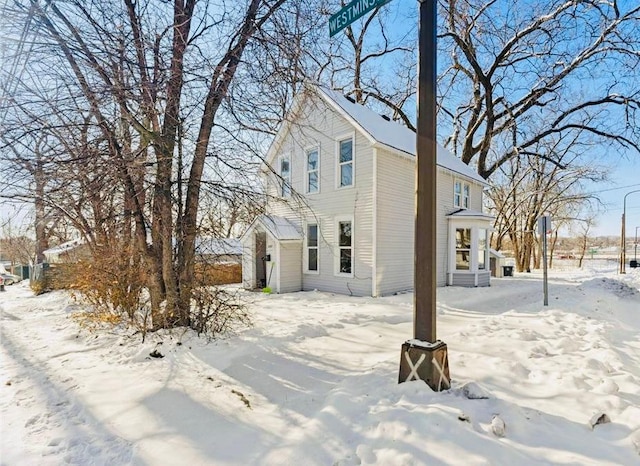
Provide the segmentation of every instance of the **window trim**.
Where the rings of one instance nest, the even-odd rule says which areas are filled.
[[[353,216],[339,216],[334,219],[335,242],[335,251],[334,276],[353,278],[355,274],[355,225]],[[344,248],[340,246],[340,223],[344,222],[351,222],[351,243],[350,247],[351,251],[351,272],[349,273],[340,272],[340,251]]]
[[[305,193],[309,195],[313,195],[321,193],[320,178],[320,163],[321,159],[320,144],[315,145],[306,147],[304,150],[304,162],[305,184]],[[309,170],[308,163],[308,154],[313,151],[317,151],[317,167],[315,171],[317,174],[317,191],[312,192],[310,191],[309,176],[310,173],[315,172]]]
[[[454,179],[453,200],[453,205],[458,208],[465,209],[469,209],[470,205],[471,189],[471,184],[461,179]],[[457,191],[458,185],[460,188],[460,192]]]
[[[478,272],[484,272],[490,269],[489,258],[489,229],[487,228],[477,227],[476,230],[477,255],[476,260],[476,268]],[[482,269],[480,266],[480,253],[482,253],[483,260]],[[481,244],[484,240],[484,248],[481,249]],[[483,238],[480,231],[484,231],[484,236]]]
[[[304,263],[303,272],[304,274],[315,275],[320,275],[320,242],[321,230],[319,221],[312,222],[305,222],[304,231],[305,232],[304,239],[303,262]],[[308,244],[308,227],[314,225],[316,226],[316,237],[317,243],[315,247],[317,253],[317,257],[316,262],[317,270],[310,270],[308,266],[309,266],[309,249],[312,249]]]
[[[473,272],[473,257],[472,252],[474,251],[473,242],[473,227],[469,226],[456,226],[454,229],[454,248],[454,272]],[[468,239],[469,243],[467,248],[462,247],[458,247],[457,240],[457,230],[468,230]],[[459,252],[466,252],[468,257],[467,261],[468,267],[465,269],[460,269],[457,267],[458,263],[457,258]]]
[[[278,157],[278,177],[279,197],[287,199],[292,197],[292,185],[292,158],[290,154],[283,154]],[[282,162],[287,159],[289,163],[289,168],[288,179],[285,179],[282,174]],[[288,194],[285,194],[285,182],[288,186]]]
[[[355,187],[356,179],[355,181],[356,165],[356,144],[355,131],[337,136],[335,140],[335,188],[340,190],[345,189],[349,189]],[[341,186],[341,166],[345,164],[340,164],[340,143],[349,139],[351,139],[352,145],[352,157],[351,161],[352,171],[351,184],[349,185]]]

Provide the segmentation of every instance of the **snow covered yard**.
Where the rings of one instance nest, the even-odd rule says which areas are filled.
[[[491,288],[466,289],[450,287],[438,290],[438,336],[448,344],[453,387],[449,392],[433,393],[423,382],[397,383],[401,343],[412,337],[412,294],[373,299],[308,292],[276,296],[247,293],[255,325],[235,337],[208,343],[187,331],[150,335],[145,343],[130,331],[86,332],[69,317],[80,309],[62,292],[33,297],[26,284],[10,286],[0,297],[1,324],[0,409],[2,442],[1,465],[356,465],[513,464],[640,465],[640,269],[617,276],[614,265],[604,269],[551,271],[549,307],[543,307],[540,274],[522,274],[492,282]],[[156,349],[164,358],[148,357]],[[593,425],[599,418],[610,422]]]

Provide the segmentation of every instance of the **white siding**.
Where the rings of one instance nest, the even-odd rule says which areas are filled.
[[[283,139],[278,154],[291,154],[292,184],[294,195],[285,202],[269,198],[268,213],[285,217],[303,226],[305,221],[319,224],[319,274],[302,274],[302,286],[304,290],[317,290],[357,295],[371,295],[373,254],[372,241],[373,216],[372,173],[373,169],[371,144],[363,135],[355,131],[352,125],[322,102],[318,104],[315,99],[308,98],[295,124],[291,125],[289,134]],[[336,218],[350,216],[354,218],[354,277],[336,276],[335,262],[337,253],[334,243]],[[346,135],[354,135],[354,186],[336,189],[337,165],[336,139]],[[306,183],[305,150],[313,146],[319,147],[320,183],[320,193],[305,195]],[[268,195],[277,197],[279,193],[277,177],[268,176]],[[303,254],[300,248],[299,263],[302,264]]]
[[[265,175],[269,198],[267,213],[288,218],[303,227],[307,222],[319,224],[319,270],[317,274],[302,273],[304,256],[301,243],[298,254],[298,263],[294,266],[301,274],[302,289],[327,291],[357,295],[386,294],[413,288],[415,175],[415,159],[377,148],[375,157],[371,141],[355,130],[351,124],[319,98],[309,95],[300,107],[287,133],[278,143],[278,148],[273,154],[273,164],[282,155],[290,155],[292,194],[290,199],[280,200],[280,184],[277,177],[270,174]],[[448,255],[448,224],[445,216],[454,211],[453,200],[454,181],[457,175],[438,166],[437,179],[437,286],[446,286]],[[336,241],[336,218],[353,217],[354,226],[354,275],[350,277],[336,275],[337,250]],[[336,189],[337,163],[336,140],[347,135],[354,135],[354,187]],[[306,150],[312,147],[319,148],[320,193],[306,194]],[[470,184],[470,209],[482,211],[482,184],[462,178]],[[283,262],[281,276],[282,284],[285,280]],[[373,281],[374,265],[376,275],[375,287]]]
[[[387,294],[413,288],[414,264],[415,198],[415,160],[397,156],[379,150],[377,173],[378,211],[377,240],[378,258],[377,265],[379,294]],[[453,207],[453,178],[451,173],[438,167],[436,186],[437,191],[436,196],[437,210],[436,214],[437,234],[436,242],[437,246],[436,260],[437,264],[437,286],[446,286],[448,236],[447,220],[445,216],[451,212]]]
[[[284,293],[298,291],[302,291],[302,270],[301,266],[302,242],[281,242],[279,249],[279,264],[278,268],[280,276],[279,289],[279,293]]]
[[[440,168],[438,170],[437,197],[438,218],[437,225],[437,247],[438,251],[437,258],[437,267],[438,273],[437,282],[437,286],[446,286],[446,274],[448,270],[449,251],[448,253],[449,243],[448,235],[449,233],[449,227],[446,215],[458,209],[454,205],[454,184],[455,178],[452,173]],[[470,204],[472,204],[473,192],[471,188]]]
[[[252,289],[257,286],[256,279],[255,254],[255,236],[252,232],[249,236],[247,240],[243,245],[242,264],[242,275],[243,287],[246,289]]]
[[[392,155],[383,151],[378,151],[377,164],[377,262],[376,266],[377,270],[378,294],[383,295],[413,288],[414,264],[414,235],[415,213],[414,203],[415,193],[415,162],[410,159]]]

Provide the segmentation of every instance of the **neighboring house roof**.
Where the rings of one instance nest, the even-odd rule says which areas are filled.
[[[459,209],[445,216],[448,217],[459,218],[476,219],[480,219],[493,220],[496,218],[484,212],[477,211],[470,209]]]
[[[306,84],[311,91],[316,91],[329,105],[346,119],[368,138],[372,144],[379,144],[415,157],[416,153],[416,133],[407,127],[396,122],[388,120],[372,110],[362,105],[354,103],[339,92],[318,85]],[[484,185],[488,185],[485,179],[445,148],[437,143],[437,165]],[[268,154],[267,160],[271,159],[274,154]],[[270,151],[274,150],[275,140]]]
[[[84,239],[76,239],[69,241],[43,251],[43,254],[48,255],[56,255],[71,251],[72,250],[85,243]]]
[[[264,229],[268,231],[276,240],[285,241],[297,241],[302,240],[302,231],[298,226],[287,219],[282,217],[270,215],[259,215],[254,221],[244,234],[240,241],[258,224],[262,225]]]
[[[220,238],[204,237],[196,239],[196,249],[199,254],[208,254],[217,256],[228,255],[242,255],[242,245],[239,239],[233,238]]]
[[[499,258],[505,258],[506,256],[499,251],[496,250],[491,248],[489,251],[491,256],[493,256]]]

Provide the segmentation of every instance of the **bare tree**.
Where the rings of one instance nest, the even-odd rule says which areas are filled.
[[[448,146],[466,163],[475,165],[480,175],[488,179],[510,160],[527,156],[548,157],[549,162],[564,166],[553,154],[540,155],[535,148],[556,140],[573,138],[573,146],[610,143],[640,153],[638,114],[640,91],[637,85],[640,67],[640,6],[633,2],[604,2],[596,0],[534,2],[527,0],[506,1],[448,0],[441,2],[442,28],[438,37],[446,53],[441,55],[444,70],[439,83],[444,100],[440,120],[449,130]]]
[[[286,2],[282,0],[254,0],[221,8],[192,0],[178,0],[171,5],[126,0],[122,3],[71,1],[63,3],[16,3],[13,9],[16,15],[23,14],[24,22],[38,25],[38,47],[48,66],[58,70],[60,81],[56,83],[58,124],[63,120],[60,112],[64,106],[71,107],[73,124],[63,127],[74,136],[57,140],[71,162],[65,167],[74,174],[64,179],[72,181],[59,193],[74,199],[64,205],[76,207],[72,216],[97,244],[119,230],[125,238],[129,233],[137,251],[147,265],[154,327],[190,325],[190,306],[194,281],[195,244],[203,179],[208,157],[224,157],[225,151],[216,149],[219,142],[224,143],[224,118],[220,116],[231,86],[240,69],[253,65],[242,60],[246,50],[256,45],[252,40]],[[126,219],[132,221],[132,230],[128,229]]]
[[[495,226],[496,230],[493,234],[493,245],[499,250],[503,248],[505,241],[513,249],[517,271],[528,271],[539,266],[539,248],[537,232],[537,222],[540,217],[547,214],[561,221],[571,216],[571,212],[579,212],[588,204],[597,202],[595,194],[583,194],[583,184],[588,181],[600,181],[606,178],[606,170],[594,163],[584,166],[579,164],[581,155],[573,152],[571,142],[564,145],[557,144],[551,147],[537,146],[537,154],[510,160],[501,167],[495,178],[493,187],[487,193],[496,219]],[[548,161],[551,156],[562,163],[558,164]]]

